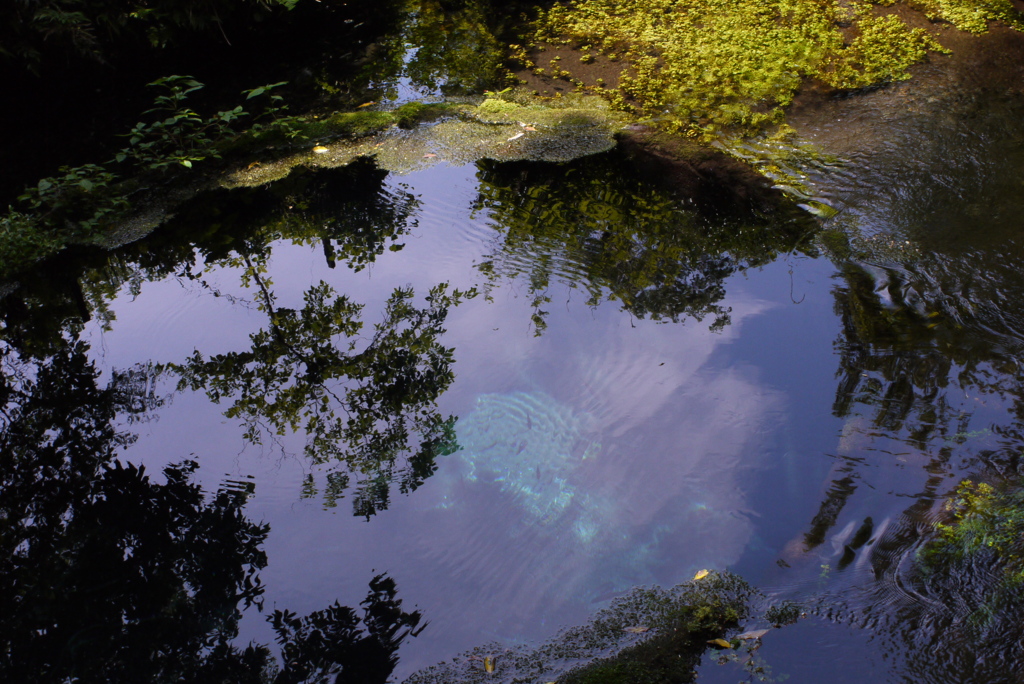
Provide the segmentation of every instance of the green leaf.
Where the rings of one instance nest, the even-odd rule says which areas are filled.
[[[83,179],[79,181],[78,185],[87,192],[92,190],[94,187],[94,183],[87,179]]]
[[[187,168],[192,168],[192,163],[190,160],[184,159],[186,160],[181,160],[181,164]]]
[[[123,152],[119,153],[115,156],[115,161],[119,163],[123,162],[127,157],[127,155]]]
[[[250,91],[246,99],[251,99],[262,94],[267,89],[264,87],[259,87]]]

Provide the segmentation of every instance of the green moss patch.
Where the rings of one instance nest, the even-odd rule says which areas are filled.
[[[1000,22],[1020,30],[1024,28],[1020,13],[1009,0],[910,0],[909,4],[924,13],[929,19],[947,21],[963,31],[979,34],[987,32],[990,22]],[[878,4],[892,4],[892,0]]]
[[[682,684],[695,681],[695,669],[704,653],[715,647],[708,642],[735,632],[739,622],[749,614],[752,601],[759,593],[740,578],[727,572],[710,572],[695,580],[671,589],[641,587],[612,602],[611,606],[599,612],[585,625],[564,630],[552,639],[536,648],[517,647],[507,648],[494,643],[481,646],[459,658],[419,671],[406,680],[406,684],[483,684],[490,681],[515,682],[557,682],[561,684]],[[758,677],[768,671],[754,655],[757,641],[748,641],[749,649],[735,638],[723,652],[731,654],[742,646],[747,672]]]
[[[540,15],[532,39],[536,43],[575,45],[581,52],[623,61],[620,88],[609,95],[617,107],[662,119],[670,128],[708,139],[724,128],[750,134],[782,121],[784,110],[805,80],[813,77],[841,89],[855,89],[909,77],[909,67],[926,59],[929,53],[944,50],[925,30],[911,28],[895,15],[877,16],[868,4],[820,0],[580,0],[554,6]],[[574,60],[560,60],[559,70],[573,80]]]
[[[554,101],[542,101],[520,93],[507,92],[486,97],[479,105],[437,105],[410,103],[388,113],[386,119],[374,119],[375,125],[387,121],[386,125],[365,136],[346,135],[321,145],[308,144],[303,150],[282,158],[253,164],[228,174],[221,182],[224,187],[255,186],[284,177],[296,166],[332,168],[346,165],[360,157],[373,157],[380,168],[397,173],[410,173],[439,163],[469,164],[485,158],[503,161],[526,160],[562,162],[609,150],[615,145],[615,132],[625,123],[625,115],[613,111],[601,97],[573,96]]]

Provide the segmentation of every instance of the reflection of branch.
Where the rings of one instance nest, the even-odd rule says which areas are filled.
[[[306,372],[305,376],[311,383],[316,385],[337,401],[348,414],[340,397],[336,394],[323,382],[322,377],[314,376],[309,370],[314,366],[310,358],[287,341],[279,326],[278,313],[273,304],[273,298],[261,277],[250,261],[249,256],[245,255],[244,260],[252,277],[257,284],[266,307],[274,337],[282,345],[296,358],[304,364]]]

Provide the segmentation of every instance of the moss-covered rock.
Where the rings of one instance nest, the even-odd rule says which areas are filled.
[[[622,112],[614,112],[601,97],[575,96],[556,101],[533,98],[522,92],[505,92],[487,97],[475,105],[409,103],[372,121],[369,135],[350,134],[316,145],[309,143],[303,150],[278,159],[255,163],[229,173],[221,182],[224,187],[253,186],[281,178],[297,166],[332,168],[345,165],[360,157],[372,156],[381,168],[398,173],[408,173],[440,163],[469,164],[485,158],[502,161],[525,160],[561,162],[611,149],[615,144],[615,134],[628,120]],[[333,115],[340,125],[343,115]]]
[[[405,684],[463,684],[493,682],[557,682],[561,684],[684,684],[695,680],[695,669],[704,653],[714,645],[708,643],[732,634],[751,611],[751,603],[758,592],[736,575],[726,572],[713,572],[671,589],[638,587],[595,615],[588,624],[565,630],[537,648],[505,648],[498,644],[484,645],[459,658],[416,672]]]

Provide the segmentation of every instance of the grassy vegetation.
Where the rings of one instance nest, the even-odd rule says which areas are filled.
[[[609,93],[618,107],[664,120],[670,129],[706,138],[725,128],[746,135],[782,122],[785,109],[806,79],[816,78],[838,89],[856,89],[909,78],[909,67],[925,60],[930,52],[946,52],[924,29],[911,28],[895,14],[880,14],[872,4],[861,2],[840,3],[836,0],[575,0],[541,12],[526,43],[577,46],[585,55],[584,66],[597,54],[622,63],[621,87]],[[913,4],[932,18],[949,21],[962,30],[984,32],[990,20],[1019,26],[1019,16],[1007,0],[913,0]],[[558,75],[575,81],[573,60],[566,60]]]

